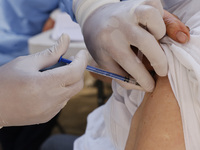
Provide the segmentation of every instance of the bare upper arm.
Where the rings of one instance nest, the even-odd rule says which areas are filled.
[[[133,117],[132,120],[130,131],[126,146],[126,150],[185,150],[184,138],[183,133],[182,122],[180,114],[180,110],[178,104],[174,95],[172,91],[167,77],[161,78],[160,76],[157,81],[155,90],[151,93],[146,93],[145,98]]]

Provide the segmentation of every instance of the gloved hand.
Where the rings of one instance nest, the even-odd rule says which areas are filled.
[[[158,75],[163,76],[167,75],[168,67],[167,60],[163,51],[159,45],[158,40],[164,36],[166,32],[166,28],[163,19],[163,9],[160,0],[131,0],[127,1],[119,2],[119,0],[109,0],[105,1],[93,0],[94,1],[86,0],[74,0],[74,10],[77,20],[81,26],[83,33],[85,42],[87,47],[95,61],[103,68],[112,72],[123,75],[126,75],[127,73],[136,79],[137,81],[145,91],[152,91],[154,88],[154,81],[153,79],[141,61],[134,52],[131,48],[130,45],[136,50],[139,49],[147,58],[150,62],[154,69]],[[134,88],[141,89],[131,84],[127,84],[119,81],[121,85],[128,89]],[[139,55],[142,53],[138,53]]]
[[[44,51],[31,55],[19,57],[7,64],[1,67],[0,68],[0,126],[4,126],[27,125],[34,124],[43,123],[49,120],[57,114],[66,104],[69,99],[76,94],[82,89],[83,85],[83,74],[87,64],[88,55],[88,51],[80,51],[75,57],[72,63],[68,65],[41,72],[39,70],[45,68],[54,64],[58,62],[60,56],[64,54],[68,48],[69,42],[69,38],[67,35],[63,35],[56,44],[56,45]]]

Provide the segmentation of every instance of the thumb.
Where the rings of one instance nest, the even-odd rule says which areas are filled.
[[[185,43],[189,41],[190,37],[189,28],[184,25],[176,16],[166,11],[164,11],[164,14],[163,19],[165,23],[166,27],[166,32],[169,37],[176,41],[180,43]]]
[[[60,83],[61,82],[60,84],[65,86],[74,84],[79,81],[83,76],[85,69],[88,63],[89,53],[85,50],[80,50],[76,55],[73,61],[68,65],[67,65],[50,70],[44,72],[42,72],[46,74],[45,80],[46,79],[48,79],[48,77],[52,77],[59,79]],[[56,82],[59,80],[55,80],[53,80]],[[49,76],[50,75],[52,76]]]
[[[66,53],[67,50],[69,46],[70,40],[69,36],[67,34],[63,34],[56,43],[56,44],[48,49],[45,50],[41,52],[35,53],[37,54],[32,55],[33,57],[33,59],[32,59],[35,65],[37,70],[41,70],[42,69],[53,65],[57,63],[60,57],[61,56]]]

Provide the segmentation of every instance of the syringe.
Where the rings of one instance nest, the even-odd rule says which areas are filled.
[[[91,66],[88,65],[86,68],[88,71],[98,74],[111,78],[123,81],[129,83],[131,83],[135,85],[140,86],[139,84],[134,78],[126,77],[110,72],[106,71],[102,69]],[[62,55],[59,60],[59,62],[63,62],[69,64],[73,61],[63,58],[62,59]]]

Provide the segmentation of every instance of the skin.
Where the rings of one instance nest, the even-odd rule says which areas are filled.
[[[44,32],[53,28],[55,24],[55,22],[52,18],[48,18],[48,19],[45,23],[43,27],[42,32]]]
[[[166,34],[173,39],[178,42],[183,43],[187,43],[185,42],[189,41],[190,36],[189,32],[189,28],[184,25],[176,16],[166,11],[164,11],[164,14],[163,19],[165,23],[166,27]],[[55,21],[53,19],[49,18],[45,23],[42,31],[44,32],[53,28],[55,24]],[[103,81],[109,83],[111,83],[112,80],[111,79],[106,77],[102,77],[102,76],[97,74],[91,73],[91,75],[95,78]],[[178,40],[176,34],[180,31],[181,31],[186,35],[187,39],[183,42]],[[143,58],[143,63],[144,63],[147,69],[148,70],[152,69],[152,68],[146,57]],[[137,53],[136,50],[135,53]]]
[[[190,29],[181,22],[178,17],[166,11],[164,11],[164,14],[163,19],[165,23],[166,27],[167,31],[166,29],[166,34],[171,38],[176,41],[180,43],[187,43],[189,41],[190,37],[190,32],[189,34]],[[183,37],[182,39],[181,37],[182,41],[177,38],[178,31],[179,33],[180,31],[184,33],[181,35],[187,39],[183,40]]]
[[[182,123],[179,106],[174,95],[170,86],[169,81],[167,77],[158,77],[156,83],[156,87],[152,93],[146,93],[142,103],[136,112],[132,119],[130,131],[125,150],[185,150],[184,138],[183,133]]]
[[[169,82],[168,77],[162,77],[156,76],[156,85],[154,91],[151,93],[146,93],[143,101],[134,115],[132,119],[129,135],[127,141],[125,150],[185,150],[185,147],[183,131],[180,109],[176,99],[174,95]],[[167,30],[166,34],[176,41],[181,42],[179,43],[184,43],[188,41],[190,37],[189,32],[189,28],[184,25],[177,17],[165,11],[164,18],[163,18],[166,25]],[[176,35],[181,30],[188,38],[183,42],[179,41]],[[144,56],[143,62],[148,70],[152,71],[153,69],[147,59]]]
[[[125,150],[185,150],[184,138],[183,133],[182,122],[180,114],[180,110],[171,88],[167,77],[157,77],[156,87],[152,93],[146,93],[142,103],[136,112],[132,119],[130,131]],[[166,11],[164,11],[163,19],[165,23],[167,31],[166,34],[173,39],[178,42],[182,43],[186,43],[190,39],[189,28],[187,27],[175,16]],[[43,31],[53,28],[55,22],[51,19],[48,19],[44,26]],[[148,70],[151,71],[153,70],[147,58],[143,57],[143,62]],[[107,82],[111,82],[110,78],[106,78],[92,73],[92,75],[96,78]],[[185,34],[185,40],[180,41],[177,37],[177,33],[180,31]],[[134,52],[137,53],[137,50]]]
[[[174,40],[180,43],[187,43],[189,41],[190,37],[189,28],[182,23],[176,16],[166,11],[164,11],[163,19],[165,23],[166,27],[166,35],[173,39]],[[97,74],[91,73],[94,78],[104,81],[104,82],[111,83],[111,79],[106,77],[102,77],[102,76]],[[147,70],[152,71],[153,69],[148,60],[144,55],[142,62],[143,61]],[[182,36],[186,37],[184,38],[186,39],[181,41],[177,38],[177,34],[178,32],[182,32]],[[135,53],[137,54],[138,49],[136,48],[132,48]]]
[[[132,119],[129,135],[127,141],[125,150],[185,150],[184,136],[183,131],[180,109],[176,99],[174,95],[169,82],[168,77],[162,77],[156,76],[156,85],[154,91],[151,93],[146,93],[143,101],[134,115]],[[190,38],[189,29],[175,16],[166,11],[165,10],[163,19],[165,23],[167,31],[166,34],[174,40],[180,43],[184,43],[188,42]],[[152,71],[153,69],[150,64],[148,60],[144,56],[143,61],[147,70]],[[183,36],[188,37],[181,41],[177,38],[177,34],[179,31],[183,32]]]

